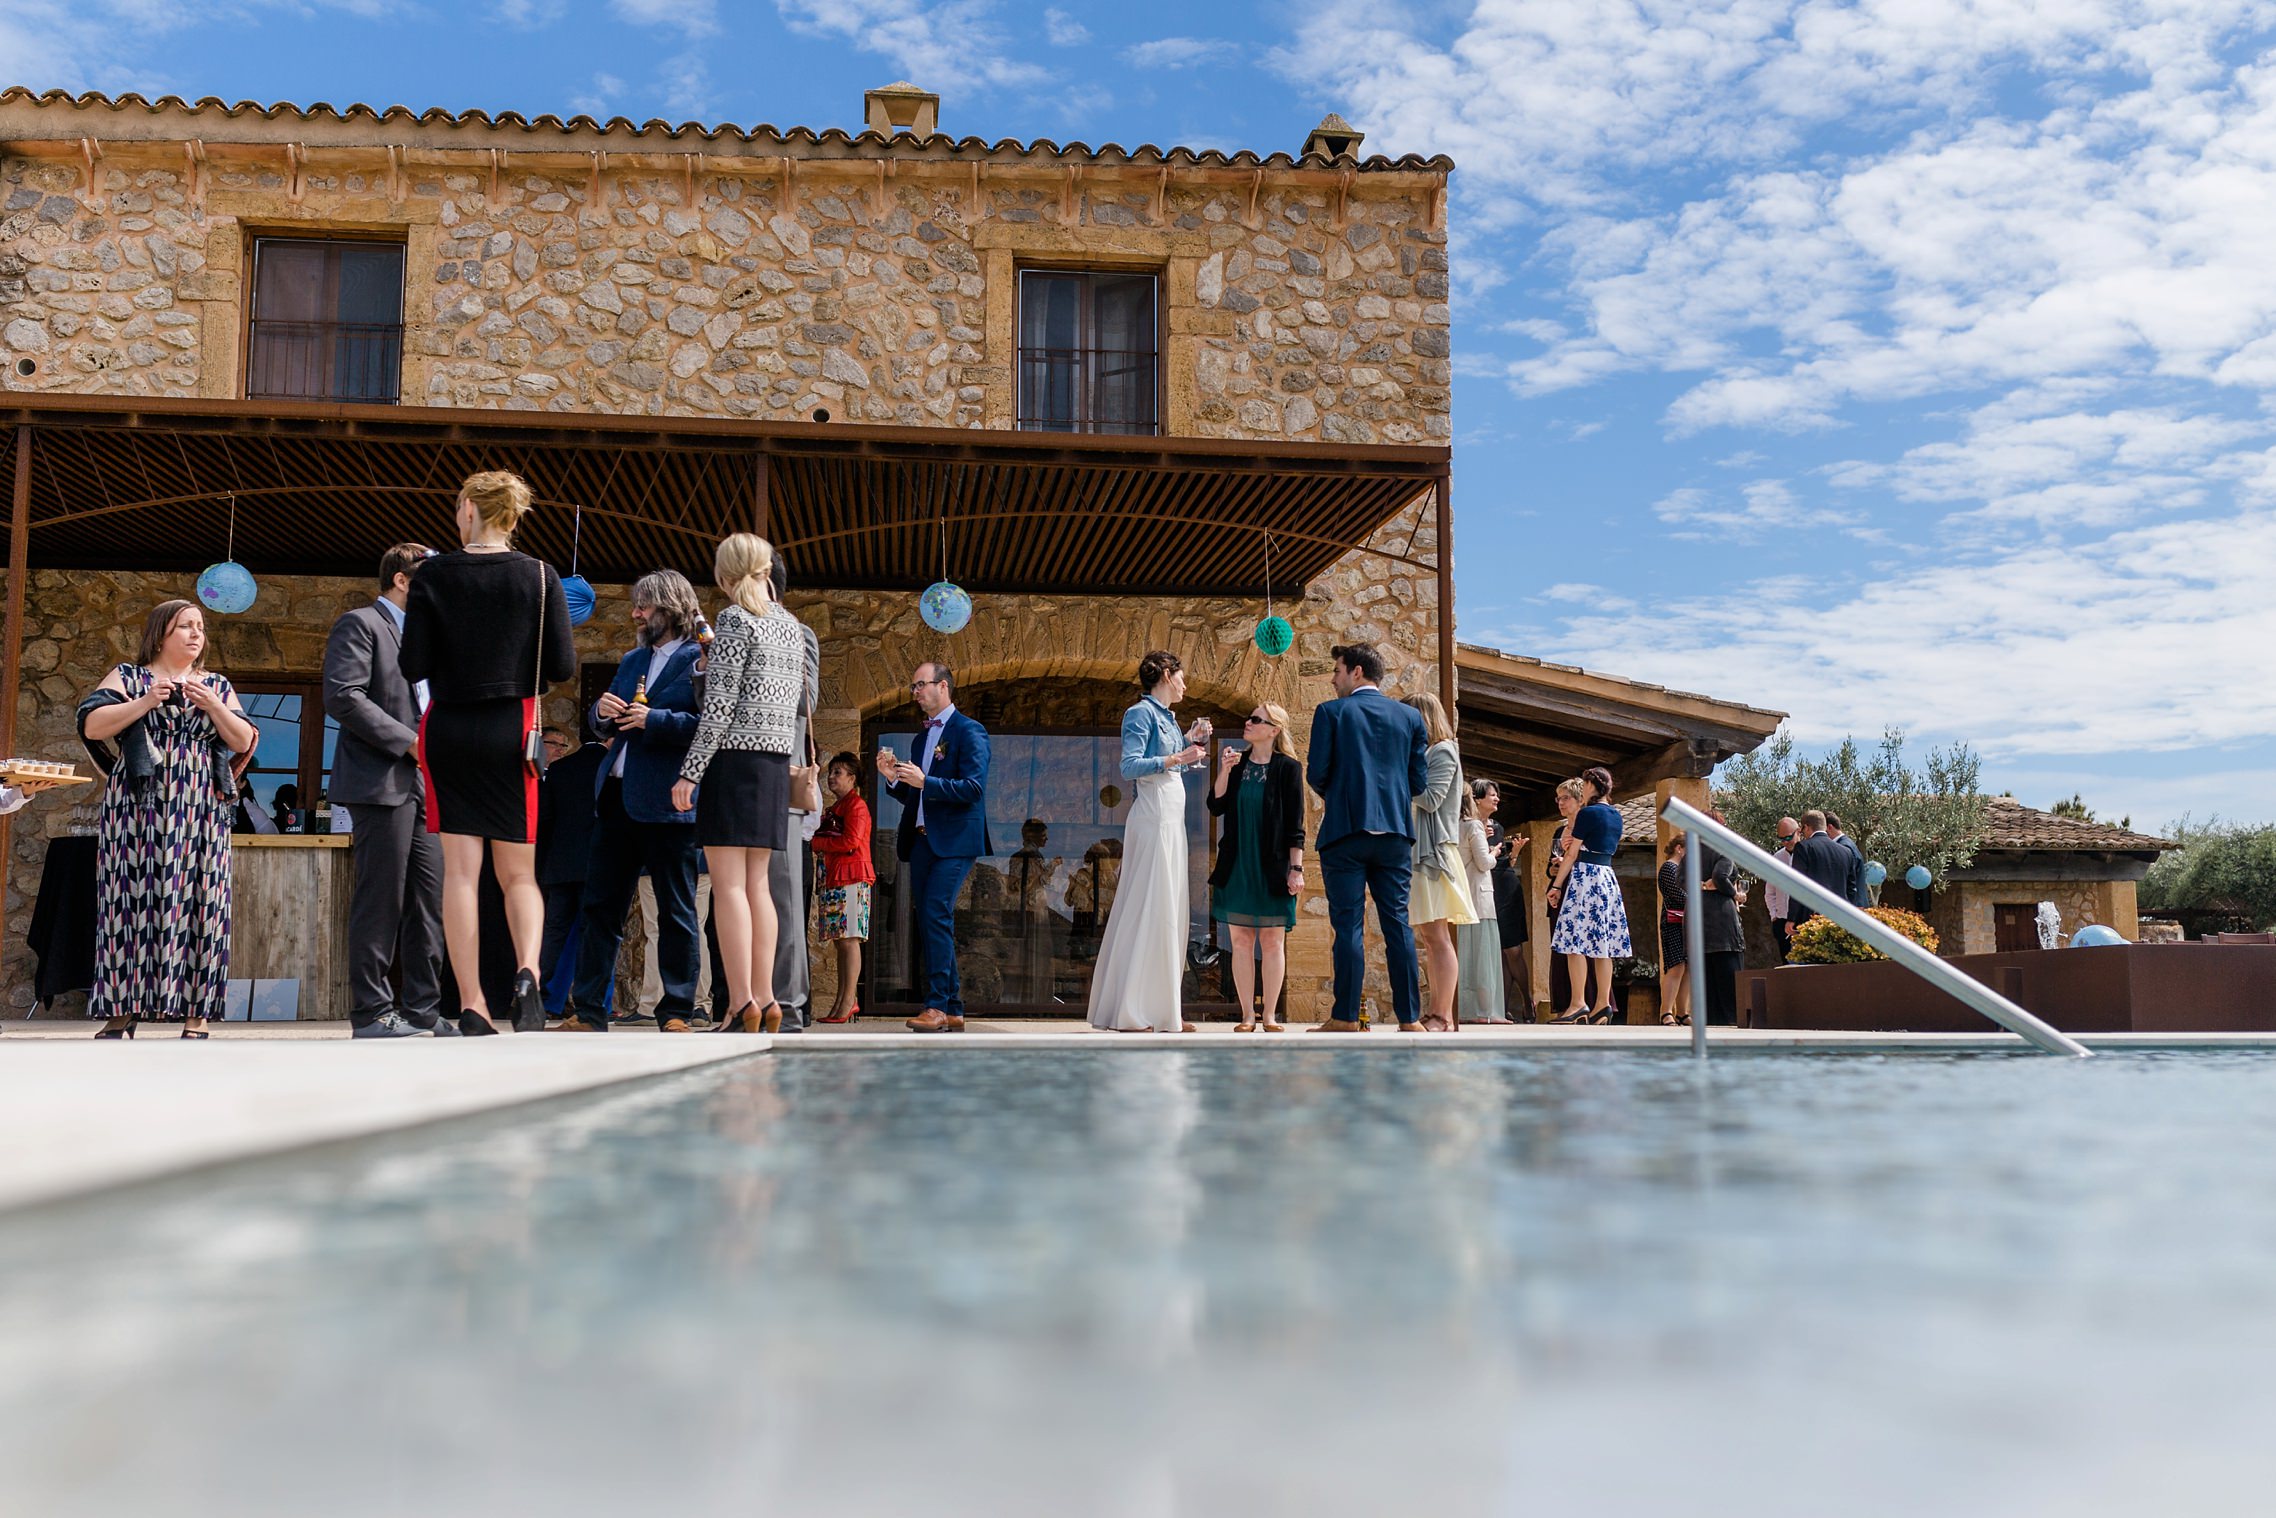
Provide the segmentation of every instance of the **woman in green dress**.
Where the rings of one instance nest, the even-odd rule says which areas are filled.
[[[1227,927],[1241,1017],[1235,1031],[1253,1032],[1261,1025],[1266,1032],[1286,1031],[1277,1014],[1286,968],[1286,933],[1293,926],[1303,883],[1303,779],[1282,706],[1263,701],[1244,724],[1245,752],[1224,744],[1207,809],[1221,820],[1216,862],[1210,876],[1213,920]],[[1261,948],[1262,1000],[1258,999],[1256,960]]]

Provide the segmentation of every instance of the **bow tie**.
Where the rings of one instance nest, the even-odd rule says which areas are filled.
[[[924,726],[929,731],[943,727],[945,719],[938,718],[927,720]]]

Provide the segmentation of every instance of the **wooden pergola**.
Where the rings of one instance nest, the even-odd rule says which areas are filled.
[[[260,573],[366,576],[393,542],[447,543],[458,482],[477,469],[511,468],[529,480],[542,506],[520,536],[527,550],[596,581],[622,583],[664,566],[708,584],[715,543],[732,530],[754,530],[777,544],[805,588],[916,589],[945,576],[977,592],[1262,597],[1268,584],[1288,595],[1354,551],[1436,580],[1441,608],[1452,607],[1449,448],[1348,445],[319,403],[0,393],[0,478],[11,482],[5,622],[0,631],[0,755],[15,748],[26,573],[33,567],[194,571],[233,552]],[[1411,540],[1374,542],[1386,523],[1432,496],[1438,548],[1418,555]],[[1442,611],[1437,634],[1443,699],[1454,704],[1453,619]]]
[[[1704,781],[1722,760],[1753,750],[1775,732],[1784,714],[1463,643],[1452,660],[1457,685],[1460,737],[1467,773],[1495,780],[1505,793],[1501,818],[1509,824],[1553,817],[1556,782],[1599,764],[1612,771],[1616,799],[1650,791],[1665,781]]]

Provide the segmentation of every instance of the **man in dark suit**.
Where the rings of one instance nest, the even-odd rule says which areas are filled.
[[[1847,836],[1841,817],[1832,811],[1825,811],[1826,836],[1842,848],[1848,857],[1848,868],[1844,896],[1852,904],[1864,909],[1872,904],[1865,880],[1865,861],[1859,846]]]
[[[989,738],[983,725],[954,709],[953,670],[937,660],[918,665],[910,689],[925,721],[914,743],[914,761],[902,760],[881,746],[877,771],[903,809],[896,836],[897,857],[906,863],[915,935],[923,953],[925,1009],[906,1024],[916,1032],[963,1031],[964,1019],[955,953],[954,910],[958,895],[977,858],[991,852],[985,828],[985,796],[990,760]]]
[[[641,636],[590,713],[591,727],[608,738],[606,756],[595,771],[594,821],[579,923],[577,958],[571,1004],[551,1031],[602,1032],[609,1028],[609,996],[629,907],[645,866],[658,907],[658,969],[663,991],[654,1012],[661,1032],[688,1032],[702,949],[696,907],[698,847],[694,813],[674,810],[670,797],[700,716],[694,670],[700,648],[695,637],[700,608],[692,585],[677,571],[662,570],[637,580],[630,593]]]
[[[1847,901],[1851,852],[1825,833],[1826,816],[1821,811],[1810,810],[1800,818],[1801,837],[1794,847],[1791,864],[1795,870],[1835,895]],[[1795,895],[1790,898],[1787,915],[1788,924],[1796,928],[1818,913]]]
[[[1334,939],[1334,1010],[1319,1031],[1357,1032],[1365,970],[1364,919],[1366,898],[1372,894],[1385,947],[1394,1013],[1403,1032],[1418,1027],[1420,981],[1408,911],[1413,836],[1412,801],[1426,788],[1428,743],[1421,714],[1379,690],[1383,669],[1379,653],[1368,643],[1333,648],[1336,698],[1314,710],[1306,778],[1325,803],[1317,838]]]
[[[428,1032],[440,1037],[459,1036],[456,1017],[441,1017],[440,846],[424,825],[424,790],[416,756],[425,695],[404,679],[399,662],[403,617],[412,576],[433,550],[406,542],[387,549],[380,563],[378,600],[342,614],[329,634],[323,665],[323,710],[339,725],[329,795],[349,808],[354,876],[348,932],[351,1025],[356,1038],[401,1038]],[[399,965],[400,1011],[389,970]]]
[[[596,741],[578,746],[570,732],[555,727],[545,734],[547,769],[539,791],[536,872],[546,908],[540,954],[540,978],[549,1015],[559,1016],[567,1003],[574,966],[573,957],[565,974],[560,964],[564,954],[573,951],[594,830],[594,809],[606,747]]]

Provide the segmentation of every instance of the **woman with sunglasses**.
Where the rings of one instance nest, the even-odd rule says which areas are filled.
[[[1263,701],[1244,721],[1245,752],[1229,743],[1222,747],[1217,773],[1206,805],[1222,821],[1217,858],[1210,876],[1213,919],[1228,928],[1234,980],[1242,1011],[1236,1032],[1254,1032],[1260,1024],[1266,1032],[1286,1031],[1276,1016],[1286,969],[1286,934],[1293,925],[1303,882],[1303,771],[1286,728],[1287,714],[1280,705]],[[1263,994],[1259,1003],[1255,961],[1261,948]]]

